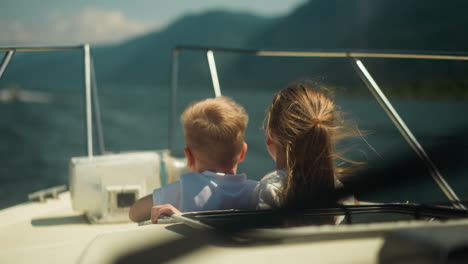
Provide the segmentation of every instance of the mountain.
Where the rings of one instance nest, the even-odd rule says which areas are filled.
[[[306,50],[324,49],[345,50],[349,49],[383,51],[392,50],[423,51],[468,52],[468,35],[464,34],[464,29],[468,27],[468,20],[463,12],[468,8],[468,2],[461,0],[446,1],[436,0],[421,1],[387,0],[374,1],[366,0],[311,0],[300,5],[290,14],[275,18],[266,18],[246,13],[222,11],[218,10],[184,16],[166,28],[116,45],[92,48],[99,83],[109,85],[165,85],[169,83],[172,49],[177,45],[201,45],[244,48]],[[345,89],[354,94],[361,93],[354,87],[363,87],[350,64],[344,59],[271,58],[215,53],[216,61],[222,86],[262,89],[278,88],[293,80],[305,77],[315,79]],[[363,61],[378,82],[391,93],[402,95],[420,93],[430,96],[440,97],[449,94],[457,98],[468,98],[468,78],[465,73],[468,69],[468,62],[416,60],[390,60],[364,59]],[[39,84],[53,82],[57,85],[82,85],[80,53],[72,54],[52,54],[39,54],[26,65],[26,54],[20,54],[8,70],[2,83],[14,82]],[[201,52],[180,52],[180,80],[191,85],[210,85],[206,56]]]
[[[442,1],[438,0],[418,1],[390,0],[371,1],[363,0],[350,1],[342,0],[313,0],[303,4],[289,15],[278,19],[252,37],[248,42],[248,46],[266,49],[311,50],[331,49],[336,50],[347,50],[351,49],[385,51],[391,50],[461,52],[468,52],[468,35],[464,34],[464,29],[468,27],[468,19],[463,12],[468,6],[467,1]],[[396,90],[429,90],[446,92],[448,88],[457,93],[467,94],[468,80],[465,73],[468,69],[468,64],[464,62],[412,60],[380,60],[364,59],[363,61],[377,80]],[[295,58],[291,59],[269,58],[260,59],[249,57],[245,57],[238,60],[232,68],[238,70],[238,74],[244,79],[254,78],[263,80],[261,85],[266,87],[285,83],[304,76],[311,76],[339,86],[355,86],[362,85],[356,77],[350,64],[343,59],[307,59]]]
[[[169,81],[172,49],[177,45],[200,45],[245,47],[250,36],[268,24],[271,20],[246,13],[236,13],[221,11],[212,11],[205,13],[186,16],[169,26],[165,30],[138,38],[101,52],[96,52],[96,68],[106,68],[108,61],[120,58],[116,64],[113,60],[112,70],[106,76],[106,81],[113,81],[130,83],[134,82],[146,84],[152,84],[157,83],[166,85]],[[194,76],[208,76],[206,56],[200,53],[191,54],[183,53],[180,58],[181,74],[187,74],[185,80],[197,81]],[[221,59],[216,62],[221,68],[230,61]]]
[[[126,85],[130,84],[141,85],[167,85],[169,81],[172,49],[177,45],[207,45],[241,47],[246,47],[247,40],[256,32],[266,26],[273,19],[257,16],[249,13],[215,10],[199,14],[191,14],[181,18],[161,31],[151,33],[117,45],[92,47],[92,52],[98,83]],[[36,86],[44,84],[55,86],[72,85],[75,86],[82,85],[82,54],[78,52],[51,52],[52,53],[17,54],[7,71],[0,85],[7,83],[17,83],[27,86]],[[199,80],[198,76],[204,76],[208,80],[208,73],[206,56],[200,53],[181,55],[180,62],[181,73],[185,77],[184,80]],[[216,62],[221,67],[231,62],[232,57],[221,57]]]
[[[389,50],[418,50],[467,51],[466,44],[467,37],[463,30],[468,24],[464,11],[468,3],[462,0],[447,1],[435,0],[418,1],[392,0],[382,0],[378,1],[360,0],[351,1],[345,0],[311,0],[296,8],[294,12],[277,20],[252,38],[249,43],[263,48],[332,49],[366,49]]]

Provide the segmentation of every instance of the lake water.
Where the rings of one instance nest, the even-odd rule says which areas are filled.
[[[42,189],[57,185],[68,184],[68,163],[71,157],[85,155],[85,147],[84,110],[81,95],[70,92],[59,96],[65,101],[52,104],[0,104],[0,156],[1,160],[0,173],[0,209],[26,200],[27,194]],[[132,87],[116,89],[109,87],[103,87],[100,92],[106,150],[112,152],[163,149],[168,147],[168,93],[166,88],[150,87]],[[468,109],[468,104],[463,101],[401,100],[391,100],[404,120],[429,153],[437,153],[436,145],[440,143],[453,147],[453,151],[459,153],[468,149],[468,123],[465,115]],[[338,95],[336,100],[344,112],[367,134],[365,138],[374,151],[361,139],[353,139],[350,155],[355,160],[365,161],[371,167],[384,162],[391,162],[396,157],[403,155],[413,155],[410,149],[384,112],[372,98],[364,98],[342,97]],[[240,172],[246,172],[250,178],[259,179],[275,166],[265,150],[263,132],[260,128],[273,91],[231,90],[222,91],[244,105],[249,114],[250,120],[246,138],[249,148],[246,159],[239,167]],[[373,192],[358,198],[382,201],[399,201],[426,202],[447,200],[428,174],[423,180],[395,187],[390,185],[384,190]],[[462,199],[468,200],[468,183],[466,162],[461,161],[446,167],[443,161],[434,160],[436,164],[441,166],[441,171]],[[210,88],[182,88],[179,98],[179,114],[189,102],[213,95]],[[183,139],[179,121],[177,121],[176,138],[177,155],[182,155]]]

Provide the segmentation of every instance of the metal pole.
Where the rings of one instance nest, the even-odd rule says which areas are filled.
[[[233,53],[250,54],[257,56],[274,57],[322,57],[345,58],[349,57],[360,58],[378,58],[421,59],[444,60],[468,60],[468,53],[464,52],[441,52],[437,53],[433,52],[428,52],[414,53],[414,51],[382,52],[371,52],[360,50],[313,50],[303,51],[281,50],[260,50],[236,48],[216,47],[185,45],[180,45],[176,48],[181,49],[207,51],[209,50],[219,52]]]
[[[359,52],[347,51],[343,52],[323,51],[258,51],[255,53],[257,56],[276,57],[322,57],[341,58],[349,57],[356,58],[354,57],[365,58],[386,58],[409,59],[422,59],[445,60],[468,60],[468,56],[464,55],[456,54],[451,55],[431,54],[429,53],[425,54],[403,53],[387,53],[365,52]]]
[[[92,116],[91,93],[91,84],[90,53],[90,49],[89,44],[84,44],[83,48],[84,62],[84,70],[85,92],[85,111],[86,119],[85,123],[86,127],[87,152],[89,158],[93,158],[93,148],[92,125]]]
[[[15,50],[8,50],[4,56],[1,63],[0,68],[0,79],[1,79],[12,58],[15,52]]]
[[[71,45],[65,46],[67,45],[61,46],[20,46],[22,45],[14,46],[0,46],[0,52],[5,52],[10,50],[14,50],[18,52],[31,52],[52,51],[59,51],[74,50],[78,50],[83,49],[83,45],[81,44],[79,45]]]
[[[169,118],[168,123],[169,121],[168,128],[168,144],[169,154],[173,154],[175,150],[175,134],[177,115],[177,101],[178,77],[178,61],[179,49],[175,48],[172,53],[172,59],[171,80],[170,93]]]
[[[210,72],[214,90],[215,96],[215,97],[219,97],[221,96],[221,92],[220,87],[218,76],[215,62],[214,55],[212,50],[209,50],[206,52],[209,66]]]
[[[105,154],[105,146],[104,142],[103,129],[101,115],[99,100],[98,93],[98,88],[97,84],[95,71],[94,64],[92,57],[90,58],[91,64],[91,77],[92,77],[91,81],[91,86],[93,94],[92,95],[93,102],[95,114],[96,129],[98,142],[99,151],[101,155]]]
[[[453,203],[454,207],[461,209],[466,209],[461,203],[458,197],[447,182],[445,180],[431,160],[423,148],[406,125],[380,88],[360,60],[356,58],[352,58],[352,65],[372,94],[398,129],[408,143],[424,163],[429,170],[431,175],[441,189],[451,202]]]

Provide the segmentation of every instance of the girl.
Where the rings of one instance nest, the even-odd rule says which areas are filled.
[[[317,202],[315,198],[321,194],[332,193],[335,187],[341,184],[335,177],[342,175],[344,170],[335,167],[335,159],[339,158],[334,149],[336,140],[344,135],[340,133],[343,126],[337,126],[337,113],[335,105],[327,96],[316,90],[299,83],[291,85],[274,95],[271,105],[268,110],[264,124],[266,135],[266,146],[276,165],[276,170],[266,175],[260,182],[254,192],[254,203],[256,203],[256,209],[268,209],[272,208],[309,205]],[[345,202],[354,202],[352,198]]]

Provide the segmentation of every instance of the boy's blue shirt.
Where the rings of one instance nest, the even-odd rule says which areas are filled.
[[[232,175],[207,171],[200,173],[192,172],[181,175],[180,180],[153,191],[153,201],[155,205],[162,204],[171,204],[183,212],[230,209],[240,209],[247,210],[251,209],[251,199],[253,191],[258,183],[258,181],[248,180],[245,174],[240,174]]]

